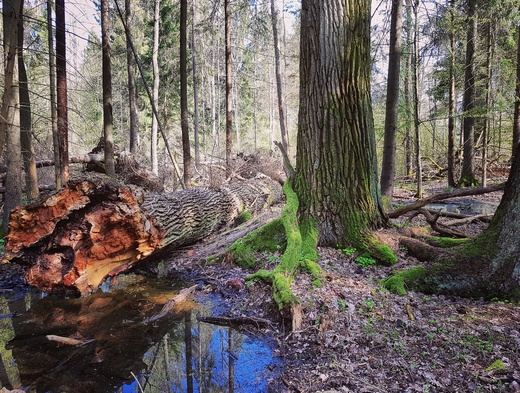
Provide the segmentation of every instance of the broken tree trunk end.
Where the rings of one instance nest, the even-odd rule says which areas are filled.
[[[101,176],[93,176],[70,181],[65,188],[36,202],[14,209],[11,214],[9,232],[6,238],[6,260],[18,263],[25,267],[25,278],[28,283],[44,291],[68,289],[84,295],[95,291],[106,277],[115,275],[127,269],[136,263],[158,251],[190,244],[200,240],[234,219],[245,210],[257,211],[281,199],[281,186],[269,178],[251,179],[246,182],[227,185],[220,188],[194,188],[173,193],[140,195],[127,187]]]

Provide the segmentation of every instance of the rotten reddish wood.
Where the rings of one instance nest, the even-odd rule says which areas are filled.
[[[9,232],[6,238],[6,260],[15,260],[26,267],[25,276],[26,281],[44,291],[49,291],[59,288],[76,288],[82,295],[95,290],[107,275],[114,275],[149,255],[160,247],[164,234],[141,208],[138,200],[129,188],[122,187],[117,184],[94,179],[92,180],[72,181],[66,188],[42,201],[14,209],[11,214]]]
[[[467,188],[457,189],[453,191],[442,193],[426,198],[419,200],[416,202],[399,209],[389,212],[388,215],[389,218],[397,218],[411,211],[416,210],[425,206],[431,203],[447,199],[458,197],[475,195],[479,195],[492,192],[504,190],[505,186],[505,182],[500,184],[487,187],[481,187]]]
[[[233,184],[219,188],[195,188],[167,194],[155,194],[137,195],[129,188],[97,175],[69,182],[66,187],[57,193],[25,206],[14,209],[11,214],[9,232],[6,238],[6,260],[18,263],[25,267],[25,278],[28,283],[44,291],[70,289],[84,295],[95,291],[106,277],[116,275],[157,251],[193,243],[207,236],[225,224],[231,222],[244,210],[258,211],[278,200],[282,194],[280,185],[270,179],[251,179],[243,183]]]

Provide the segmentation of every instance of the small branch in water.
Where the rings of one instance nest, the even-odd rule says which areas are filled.
[[[198,321],[221,326],[231,326],[252,325],[256,325],[257,327],[269,325],[271,322],[268,320],[263,318],[242,316],[240,317],[227,317],[205,316],[200,316],[196,318]]]
[[[49,341],[53,341],[64,344],[68,345],[77,346],[82,346],[94,341],[94,339],[84,339],[82,340],[66,337],[54,335],[47,335],[46,337]]]
[[[167,301],[159,313],[151,317],[144,320],[143,323],[144,325],[162,318],[171,312],[177,304],[187,301],[190,298],[197,287],[195,284],[194,286],[187,288],[182,289],[177,295]]]

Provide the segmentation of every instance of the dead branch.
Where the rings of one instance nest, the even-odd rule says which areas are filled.
[[[416,210],[425,206],[431,203],[447,199],[458,197],[474,195],[479,195],[492,192],[499,191],[503,190],[505,186],[505,182],[500,184],[487,187],[482,187],[466,188],[458,189],[448,192],[438,194],[427,198],[421,199],[416,202],[399,209],[389,212],[388,215],[389,218],[397,218],[411,211]]]
[[[239,316],[241,317],[228,317],[206,316],[201,316],[197,317],[198,321],[221,326],[236,326],[247,325],[266,326],[270,324],[270,321],[266,319],[257,317]]]
[[[443,222],[443,225],[448,226],[455,226],[462,225],[470,223],[474,221],[480,220],[485,221],[490,219],[493,215],[491,214],[478,214],[480,215],[470,216],[466,217],[449,221]]]
[[[432,228],[434,230],[442,235],[451,237],[464,238],[470,237],[468,235],[460,231],[449,228],[442,224],[438,222],[439,214],[433,215],[426,209],[417,209],[418,213],[422,214],[425,218],[428,223]]]
[[[190,299],[193,295],[197,286],[197,285],[190,286],[192,287],[182,289],[177,295],[167,301],[164,305],[159,313],[151,317],[144,320],[143,323],[145,325],[151,322],[155,321],[164,317],[171,313],[175,308],[177,306],[181,303],[185,302]]]

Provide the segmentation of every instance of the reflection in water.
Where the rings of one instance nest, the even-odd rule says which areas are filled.
[[[171,287],[148,281],[149,285],[134,286],[129,290],[100,293],[81,299],[68,299],[49,297],[39,300],[35,294],[17,300],[0,298],[0,388],[24,388],[29,392],[97,392],[139,393],[144,392],[267,392],[267,379],[274,373],[275,361],[267,344],[233,330],[195,321],[194,314],[210,314],[210,309],[190,303],[184,304],[167,317],[148,324],[143,324],[144,320],[157,313],[166,300],[175,294]],[[47,340],[47,334],[78,339],[92,339],[93,341],[82,346],[71,346]]]

